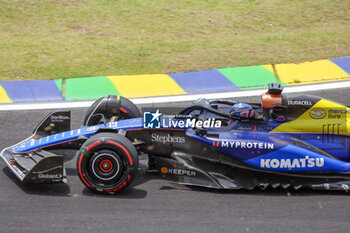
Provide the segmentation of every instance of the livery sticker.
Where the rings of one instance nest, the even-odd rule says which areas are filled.
[[[189,170],[185,169],[181,169],[171,168],[163,167],[160,169],[161,173],[166,174],[170,174],[184,176],[196,176],[196,172],[194,171]]]
[[[95,126],[87,128],[87,131],[93,131],[99,128],[98,126]]]
[[[328,119],[339,119],[346,118],[346,114],[350,114],[350,109],[348,109],[344,107],[339,107],[341,108],[314,108],[309,111],[309,116],[314,119],[324,119],[325,117]]]
[[[70,120],[70,117],[66,115],[51,115],[50,118],[51,118],[51,122],[62,122],[66,120]]]
[[[273,150],[274,148],[274,143],[256,142],[245,141],[241,141],[237,140],[238,141],[228,140],[223,140],[221,141],[213,141],[213,147],[230,148],[257,149],[266,149]]]
[[[186,142],[185,137],[179,136],[172,136],[169,134],[165,135],[167,136],[162,136],[154,133],[154,134],[151,135],[151,141],[154,142],[160,142],[164,144],[167,143],[184,143]]]
[[[268,170],[272,171],[295,172],[349,172],[350,168],[346,162],[324,156],[315,152],[306,149],[291,145],[289,145],[281,149],[270,153],[246,160],[244,162],[248,164],[260,169]]]
[[[295,105],[299,106],[300,105],[306,105],[310,106],[314,104],[313,103],[312,101],[302,100],[289,100],[288,103],[288,105]]]
[[[323,167],[324,165],[324,158],[310,158],[310,156],[305,156],[304,158],[286,159],[280,159],[276,158],[272,159],[260,159],[260,167],[263,168],[304,168],[309,167],[307,168],[319,167]]]
[[[310,110],[309,114],[311,118],[316,119],[323,119],[326,115],[327,114],[326,110],[325,110],[321,108],[315,108],[311,110]]]

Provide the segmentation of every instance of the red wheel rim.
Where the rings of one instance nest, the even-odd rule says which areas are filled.
[[[100,167],[101,171],[106,173],[110,172],[113,168],[113,165],[111,161],[106,159],[102,161],[101,160]]]

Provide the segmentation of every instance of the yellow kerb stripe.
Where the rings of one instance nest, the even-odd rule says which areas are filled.
[[[9,98],[6,92],[3,88],[4,87],[0,86],[0,103],[12,103],[12,102]]]
[[[274,73],[274,71],[272,65],[263,65],[263,67],[273,73]]]
[[[336,65],[328,60],[317,60],[319,61],[306,62],[295,64],[294,63],[288,64],[278,64],[274,67],[276,67],[277,73],[282,82],[293,85],[309,83],[325,82],[341,80],[344,79],[349,78],[349,75]]]
[[[163,74],[156,74],[152,75],[134,75],[112,76],[107,76],[115,86],[120,94],[125,97],[131,98],[140,97],[160,96],[169,95],[175,95],[186,94],[186,92],[172,79],[167,75]]]

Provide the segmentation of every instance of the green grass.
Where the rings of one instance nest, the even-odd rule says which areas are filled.
[[[0,80],[48,79],[74,77],[128,74],[170,73],[215,68],[287,62],[295,62],[318,59],[346,56],[350,56],[350,0],[198,0],[30,0],[0,0]]]

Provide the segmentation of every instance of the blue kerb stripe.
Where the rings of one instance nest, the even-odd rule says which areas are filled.
[[[329,59],[330,61],[334,63],[350,75],[350,57],[340,57],[342,58],[337,58]]]
[[[170,74],[169,76],[174,79],[177,83],[179,85],[187,92],[191,94],[194,93],[220,92],[238,90],[240,89],[236,86],[218,71],[214,69],[212,70],[208,70],[192,72],[178,73]]]
[[[53,80],[39,80],[37,81],[1,81],[0,84],[6,91],[9,98],[14,102],[20,102],[41,101],[59,101],[63,100],[61,93],[56,84]]]

